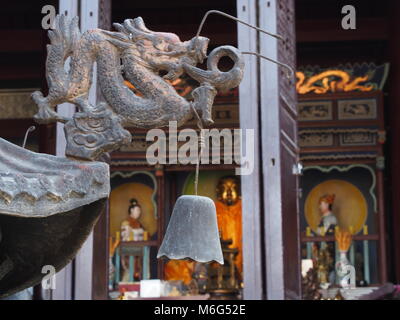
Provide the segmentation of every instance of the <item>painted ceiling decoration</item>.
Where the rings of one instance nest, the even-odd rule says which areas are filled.
[[[304,94],[311,93],[320,94],[357,91],[362,92],[367,92],[371,91],[382,90],[387,78],[387,76],[389,69],[389,64],[387,63],[377,66],[373,63],[363,63],[361,64],[348,64],[330,68],[323,69],[318,66],[299,68],[296,74],[297,79],[296,88],[298,94]]]
[[[296,89],[298,94],[304,94],[311,93],[320,94],[357,91],[362,92],[366,92],[382,90],[387,78],[389,67],[389,62],[378,66],[373,63],[349,64],[328,68],[322,68],[318,66],[312,66],[300,67],[296,73],[297,80]],[[195,81],[187,77],[181,77],[174,81],[170,81],[180,95],[188,99],[191,99],[191,93],[198,85]],[[233,98],[238,96],[238,87],[225,92],[220,92],[217,96]],[[133,90],[136,94],[141,95],[132,84],[127,81],[124,83]]]

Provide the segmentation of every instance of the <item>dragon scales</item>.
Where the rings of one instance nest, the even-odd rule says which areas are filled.
[[[82,35],[78,27],[78,18],[68,19],[62,15],[56,16],[55,29],[49,31],[50,44],[46,64],[46,69],[49,92],[45,98],[40,91],[33,92],[32,97],[40,109],[34,118],[40,123],[48,123],[58,121],[65,123],[65,130],[67,141],[66,156],[88,160],[97,160],[104,152],[110,152],[131,141],[131,136],[125,127],[146,128],[154,128],[166,126],[171,121],[176,121],[179,127],[192,118],[196,111],[205,125],[212,125],[211,110],[217,90],[227,90],[238,86],[243,77],[244,63],[241,53],[233,46],[222,46],[215,49],[208,56],[206,71],[195,67],[206,58],[209,39],[197,36],[188,41],[181,41],[177,35],[169,33],[149,31],[141,18],[128,19],[122,24],[114,24],[116,32],[97,29],[86,31]],[[201,84],[192,93],[193,101],[189,101],[179,95],[168,80],[175,80],[185,73]],[[95,61],[97,65],[97,77],[101,92],[106,102],[93,105],[88,102]],[[72,119],[64,118],[55,112],[55,106],[65,102],[74,103],[78,108]],[[221,72],[216,65],[223,56],[229,56],[234,62],[233,68],[227,72]],[[123,82],[126,78],[140,94],[136,94]],[[65,71],[65,61],[70,58],[69,71]],[[167,73],[160,77],[161,72]]]

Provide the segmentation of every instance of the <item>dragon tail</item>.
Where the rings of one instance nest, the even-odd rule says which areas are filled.
[[[78,16],[68,20],[64,15],[57,15],[54,24],[54,29],[47,32],[51,43],[47,47],[46,73],[49,90],[48,96],[44,97],[41,91],[33,91],[32,98],[39,107],[38,113],[34,117],[38,123],[50,123],[58,120],[64,122],[68,119],[60,118],[54,110],[55,106],[63,101],[68,91],[70,76],[68,72],[64,69],[65,61],[75,50],[81,37],[81,33],[78,24]]]
[[[68,19],[63,15],[57,15],[55,19],[55,29],[47,31],[51,44],[47,45],[48,57],[46,63],[46,68],[50,90],[51,90],[52,85],[60,85],[60,81],[66,85],[69,77],[68,73],[64,69],[64,65],[67,58],[72,55],[81,37],[81,33],[78,24],[78,17],[74,17],[72,20]]]

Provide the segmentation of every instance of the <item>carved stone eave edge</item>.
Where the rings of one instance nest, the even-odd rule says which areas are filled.
[[[103,198],[107,198],[110,192],[109,173],[109,165],[101,162],[83,162],[45,154],[38,154],[19,147],[0,138],[0,214],[12,215],[22,217],[47,217],[62,212],[66,212],[91,203]]]

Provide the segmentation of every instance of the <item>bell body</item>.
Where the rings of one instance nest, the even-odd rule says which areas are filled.
[[[189,258],[202,263],[215,261],[223,265],[223,257],[219,235],[217,221],[216,210],[214,202],[208,197],[189,195],[185,195],[178,198],[176,203],[163,241],[158,253],[157,258],[164,257],[177,260],[185,259]]]

